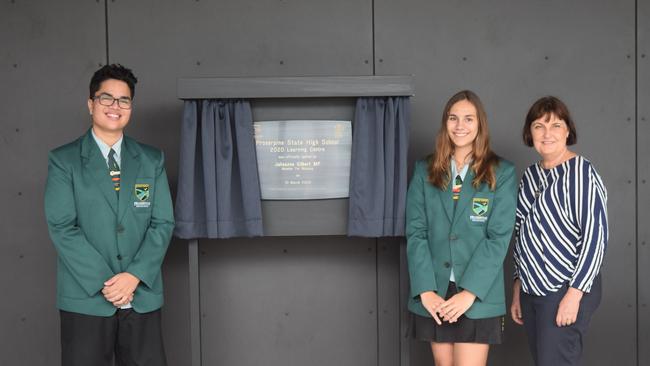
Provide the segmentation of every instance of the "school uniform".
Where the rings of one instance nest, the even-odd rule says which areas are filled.
[[[467,290],[477,296],[474,302],[458,322],[464,324],[449,340],[447,330],[434,329],[433,333],[443,333],[442,338],[433,338],[428,341],[495,343],[500,343],[502,318],[506,311],[503,272],[503,263],[511,237],[514,224],[517,188],[515,169],[511,162],[501,159],[495,170],[496,176],[496,188],[493,192],[486,183],[482,183],[475,189],[472,184],[475,174],[470,168],[466,173],[455,203],[452,181],[443,191],[428,182],[428,161],[417,161],[408,191],[406,212],[407,252],[411,288],[408,309],[418,318],[432,318],[421,302],[420,294],[426,291],[433,291],[443,298],[448,298],[454,293]],[[495,335],[496,330],[488,330],[486,336],[481,324],[482,320],[491,318],[488,327],[497,328],[499,334]],[[443,327],[458,326],[443,322]],[[437,327],[431,319],[431,325]]]
[[[115,177],[110,175],[107,163],[91,130],[74,141],[51,151],[49,155],[48,176],[45,194],[45,212],[50,236],[58,254],[57,279],[57,306],[61,312],[63,365],[112,365],[112,350],[116,352],[118,365],[165,365],[160,334],[160,309],[163,303],[163,289],[161,267],[171,236],[174,224],[172,203],[161,151],[124,136],[120,147],[119,186],[115,185]],[[121,272],[128,272],[141,280],[128,307],[119,310],[104,298],[102,291],[105,281]]]

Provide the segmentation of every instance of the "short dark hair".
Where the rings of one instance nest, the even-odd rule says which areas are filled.
[[[130,90],[132,100],[135,93],[135,84],[137,83],[137,79],[131,70],[119,64],[109,64],[111,65],[106,65],[97,70],[92,76],[89,87],[89,98],[93,98],[100,87],[102,82],[106,80],[113,79],[122,81],[126,83]]]
[[[527,146],[532,147],[533,143],[532,135],[530,130],[533,122],[538,119],[544,117],[549,118],[553,115],[565,122],[568,128],[569,132],[566,143],[568,145],[574,145],[577,141],[577,132],[572,118],[566,105],[559,99],[553,96],[546,96],[537,100],[530,108],[526,117],[525,124],[523,128],[523,141]]]

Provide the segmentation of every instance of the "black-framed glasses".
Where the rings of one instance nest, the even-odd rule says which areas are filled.
[[[117,101],[119,108],[124,109],[131,109],[132,105],[132,99],[127,97],[116,98],[111,95],[106,93],[103,93],[99,95],[92,98],[94,100],[98,100],[100,105],[107,106],[111,106]]]

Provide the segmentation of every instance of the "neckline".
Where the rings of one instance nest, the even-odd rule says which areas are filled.
[[[536,164],[543,172],[547,173],[558,168],[559,167],[563,166],[571,161],[580,157],[580,155],[576,154],[576,155],[551,168],[544,168],[543,163],[541,160]]]

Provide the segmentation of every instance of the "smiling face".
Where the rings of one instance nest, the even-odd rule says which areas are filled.
[[[563,154],[567,149],[567,139],[569,136],[569,129],[564,120],[560,119],[554,114],[550,114],[541,117],[533,121],[530,128],[534,148],[541,155],[544,160],[551,160]]]
[[[123,109],[119,107],[117,99],[111,106],[105,106],[100,104],[99,98],[88,99],[88,105],[89,111],[92,116],[93,129],[96,133],[113,135],[122,133],[122,131],[128,123],[131,115],[131,109]],[[95,93],[95,97],[102,95],[109,95],[116,99],[125,98],[131,99],[131,92],[126,82],[114,79],[107,79],[100,84],[99,90]]]
[[[448,135],[454,146],[454,150],[457,152],[463,151],[465,154],[471,151],[479,129],[479,124],[476,107],[472,103],[467,100],[461,100],[452,105],[448,114],[446,123]]]

